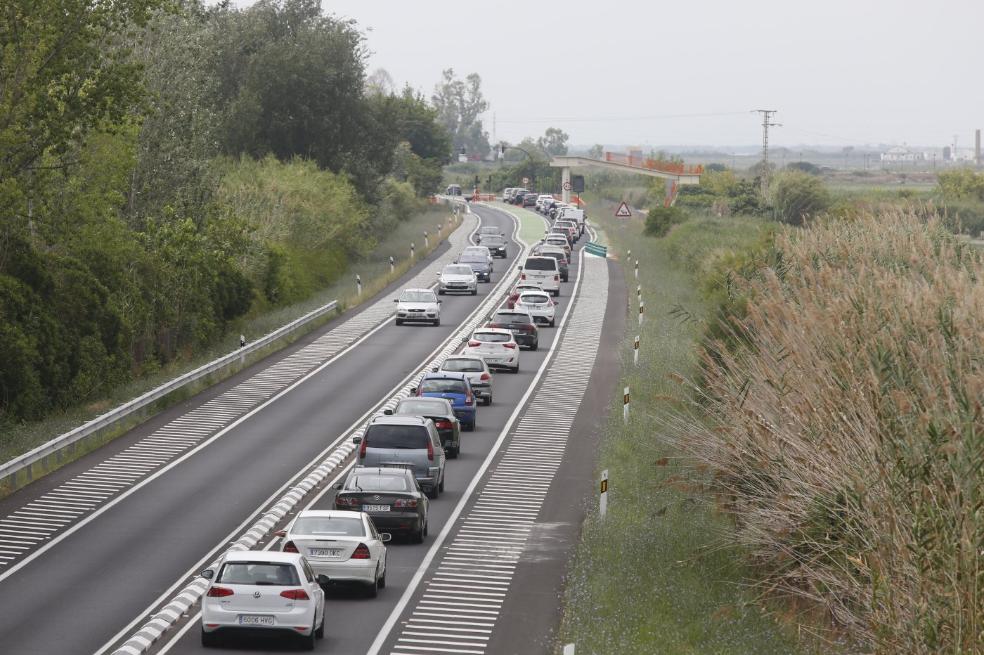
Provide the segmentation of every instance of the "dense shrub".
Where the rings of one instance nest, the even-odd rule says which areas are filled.
[[[829,192],[820,179],[812,175],[798,171],[787,171],[775,176],[771,184],[771,202],[774,218],[778,221],[792,225],[802,225],[808,218],[817,216],[828,208],[831,201]]]
[[[649,209],[646,219],[645,228],[645,234],[650,236],[661,237],[666,236],[674,225],[680,224],[686,221],[689,216],[683,209],[675,206],[669,207],[653,207]]]
[[[954,239],[938,221],[898,210],[848,221],[827,221],[777,237],[776,258],[768,269],[746,277],[744,317],[727,325],[735,338],[708,344],[694,405],[669,421],[674,443],[710,470],[712,484],[736,520],[736,538],[748,548],[765,577],[763,588],[781,590],[822,604],[846,630],[868,648],[887,653],[979,653],[984,642],[984,484],[984,346],[979,336],[984,330],[984,265],[978,252]]]

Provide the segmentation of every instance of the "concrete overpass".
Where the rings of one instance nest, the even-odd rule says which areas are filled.
[[[670,206],[675,200],[680,185],[699,184],[703,166],[697,165],[688,165],[678,162],[652,159],[606,152],[601,159],[576,156],[554,156],[549,166],[562,168],[562,189],[564,203],[570,201],[571,182],[570,173],[572,168],[592,167],[644,175],[666,179],[666,206]]]

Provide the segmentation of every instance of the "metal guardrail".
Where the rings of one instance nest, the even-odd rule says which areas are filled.
[[[595,255],[602,257],[607,257],[607,247],[603,245],[593,242],[589,242],[584,246],[584,250],[589,253]]]
[[[119,424],[139,411],[180,390],[189,385],[224,369],[244,364],[247,356],[261,350],[296,331],[308,323],[336,310],[339,302],[333,301],[285,325],[257,340],[239,349],[172,380],[84,424],[0,465],[0,493],[22,485],[7,483],[14,477],[38,463],[87,438]]]

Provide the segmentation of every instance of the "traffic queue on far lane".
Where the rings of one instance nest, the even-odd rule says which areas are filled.
[[[272,631],[291,635],[306,650],[312,650],[325,631],[325,593],[337,586],[360,588],[366,596],[375,597],[386,586],[387,545],[396,534],[417,545],[425,541],[429,531],[429,503],[444,491],[446,463],[468,450],[461,433],[476,430],[479,404],[493,404],[493,369],[519,373],[521,349],[538,350],[540,327],[554,327],[562,282],[568,282],[570,252],[581,233],[562,224],[562,231],[552,227],[521,265],[519,279],[483,327],[475,329],[460,352],[445,359],[440,366],[424,374],[407,399],[371,418],[361,435],[354,437],[358,458],[344,480],[336,485],[332,510],[303,510],[279,533],[280,552],[257,551],[229,552],[216,567],[201,573],[209,582],[202,604],[201,644],[206,647],[220,646],[225,635],[236,632]],[[477,295],[480,282],[491,282],[495,257],[507,257],[508,241],[496,226],[482,226],[474,239],[481,245],[467,246],[454,262],[441,269],[435,288],[405,288],[396,299],[395,325],[440,325],[442,299],[438,297],[453,294]]]

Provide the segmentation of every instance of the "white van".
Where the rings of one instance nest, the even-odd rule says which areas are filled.
[[[585,227],[585,219],[584,210],[571,207],[563,207],[558,212],[555,218],[555,221],[564,220],[572,220],[577,224],[580,234],[583,234]]]
[[[543,290],[549,292],[556,297],[560,295],[560,272],[557,260],[551,257],[539,256],[529,256],[521,267],[520,283],[534,284]]]

